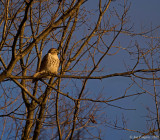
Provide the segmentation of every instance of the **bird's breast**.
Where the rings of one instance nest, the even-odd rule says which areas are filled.
[[[59,59],[57,55],[49,55],[48,59],[48,63],[47,68],[49,72],[57,74],[59,65]]]

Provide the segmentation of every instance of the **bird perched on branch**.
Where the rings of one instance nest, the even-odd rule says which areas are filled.
[[[33,83],[39,79],[42,78],[49,78],[51,77],[46,75],[52,74],[56,74],[58,73],[59,63],[59,59],[57,53],[58,55],[58,50],[54,48],[51,48],[48,52],[43,58],[40,66],[40,70],[33,75],[33,79],[34,78],[32,81]]]

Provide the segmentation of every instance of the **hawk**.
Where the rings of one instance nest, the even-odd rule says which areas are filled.
[[[34,78],[32,82],[35,83],[33,82],[37,81],[37,79],[44,77],[50,78],[50,76],[46,76],[51,73],[53,74],[57,74],[58,73],[59,63],[59,59],[57,53],[58,55],[58,50],[54,48],[51,48],[48,52],[43,58],[40,66],[40,70],[33,75],[33,79]]]

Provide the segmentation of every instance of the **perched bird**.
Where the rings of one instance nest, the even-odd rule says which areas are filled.
[[[59,63],[59,59],[57,53],[58,55],[58,50],[54,48],[51,48],[48,52],[43,58],[40,66],[40,70],[33,75],[33,79],[34,78],[32,81],[33,83],[39,79],[40,78],[49,78],[51,77],[46,75],[52,74],[56,74],[58,73]]]

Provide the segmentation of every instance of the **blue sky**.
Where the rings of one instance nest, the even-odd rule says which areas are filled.
[[[122,126],[121,119],[125,116],[127,123],[127,127],[131,129],[148,131],[146,129],[146,117],[147,113],[146,106],[150,106],[151,108],[155,108],[153,103],[153,99],[148,95],[141,95],[140,97],[126,98],[126,99],[113,102],[111,104],[130,109],[137,109],[135,110],[125,110],[119,109],[109,106],[102,104],[101,106],[104,110],[105,113],[103,114],[108,120],[108,122],[113,122],[116,118],[119,120],[118,124]],[[160,0],[129,0],[127,4],[131,3],[131,6],[128,15],[130,18],[130,22],[133,26],[133,30],[137,33],[141,32],[141,29],[148,30],[153,27],[160,25]],[[89,96],[92,97],[98,96],[99,93],[102,93],[105,98],[109,98],[110,97],[115,98],[124,95],[124,91],[132,84],[131,78],[123,77],[115,77],[113,78],[108,78],[102,81],[98,80],[90,80],[87,85],[89,90]],[[124,49],[114,56],[108,56],[102,61],[101,66],[105,66],[104,73],[102,73],[106,75],[112,73],[118,72],[122,72],[126,71],[125,65],[132,67],[136,64],[133,56],[133,60],[129,60],[131,56],[127,54]],[[127,140],[134,136],[138,136],[139,135],[132,132],[117,130],[107,127],[104,122],[103,127],[99,126],[103,129],[102,135],[104,140]],[[133,38],[134,37],[122,35],[116,40],[115,44],[124,47],[124,48],[130,45],[130,40],[133,40],[132,45],[137,41],[144,49],[147,41],[142,39],[144,38],[138,36]],[[135,84],[126,94],[133,94],[139,92],[143,92]],[[96,5],[97,0],[88,0],[94,3],[89,2],[89,4],[86,3],[87,7],[92,9],[93,8],[97,8]],[[119,2],[123,2],[123,0],[116,0],[111,3],[110,7],[116,7],[120,6]],[[83,35],[83,30],[78,31]],[[95,15],[91,15],[91,18],[95,18]],[[43,51],[43,55],[47,52]],[[107,37],[106,35],[106,39],[111,40]],[[79,84],[82,82],[76,82]],[[70,90],[70,86],[69,88],[66,90]],[[76,93],[73,93],[73,97],[74,95]],[[155,35],[156,37],[156,32]],[[144,67],[139,67],[142,68]],[[151,90],[153,89],[148,89]]]
[[[151,25],[154,27],[160,25],[160,7],[159,9],[160,1],[158,0],[130,0],[131,4],[130,12],[129,13],[132,22],[133,20],[134,24],[134,29],[138,32],[140,32],[142,27],[146,29],[150,29]],[[134,102],[135,102],[134,106],[133,105],[131,106],[136,108],[136,111],[130,111],[125,114],[129,117],[128,123],[129,121],[129,128],[132,129],[145,130],[146,124],[146,120],[145,116],[147,112],[145,109],[145,107],[146,105],[151,106],[153,106],[152,101],[150,96],[145,96],[143,95],[142,97],[135,100]],[[113,139],[117,140],[121,138],[124,140],[130,139],[129,138],[129,136],[139,136],[134,133],[134,134],[131,132],[122,133],[125,131],[118,131],[116,135],[113,133],[108,133],[110,134],[106,135],[106,138]],[[140,41],[138,42],[143,44],[143,42]],[[114,130],[107,130],[111,132]],[[130,103],[126,103],[127,106]],[[121,83],[120,81],[119,83]],[[123,104],[125,104],[124,102]],[[110,135],[111,134],[113,135]]]
[[[115,103],[114,105],[120,105],[121,107],[132,108],[136,108],[136,110],[132,111],[123,111],[119,109],[116,109],[112,107],[106,107],[106,113],[109,119],[113,120],[117,118],[121,119],[122,117],[122,112],[125,117],[126,117],[127,123],[128,128],[142,131],[147,132],[146,127],[146,119],[147,111],[145,107],[148,106],[155,108],[154,107],[153,101],[151,97],[147,95],[142,95],[142,96],[135,98],[135,97],[116,102]],[[132,22],[134,27],[135,28],[133,28],[136,33],[138,33],[144,30],[156,27],[156,26],[160,25],[160,0],[129,0],[128,3],[132,2],[131,3],[131,5],[128,16],[130,17],[131,24]],[[129,86],[131,82],[132,81],[127,78],[122,77],[120,78],[115,77],[117,78],[112,78],[104,80],[104,82],[97,82],[97,87],[103,84],[104,88],[103,92],[107,97],[110,97],[112,92],[112,97],[117,97],[124,94],[124,90]],[[106,67],[106,72],[112,73],[115,72],[121,72],[125,70],[122,66],[123,64],[124,66],[123,59],[126,63],[129,56],[122,56],[124,55],[123,51],[113,57],[112,56],[107,58],[103,64],[105,64],[107,68]],[[130,137],[138,136],[140,135],[132,132],[131,132],[116,130],[106,127],[108,128],[105,127],[104,139],[113,140],[125,140],[130,139]],[[125,48],[129,43],[129,39],[133,40],[137,40],[140,45],[145,45],[141,47],[145,47],[146,43],[147,42],[142,40],[143,38],[136,37],[133,39],[129,37],[121,37],[116,41],[120,41],[124,38],[122,42],[122,46],[123,44]],[[142,90],[135,86],[134,85],[130,91],[129,90],[130,93],[141,92]],[[116,7],[117,5],[118,0],[112,2],[111,6]],[[131,61],[129,61],[129,62],[129,66],[133,65],[134,67],[135,62],[134,60],[132,65]],[[91,81],[90,86],[94,86],[93,85]],[[92,89],[98,91],[98,88]],[[119,60],[119,63],[117,63],[117,60]],[[94,5],[90,5],[93,6],[94,8]]]

